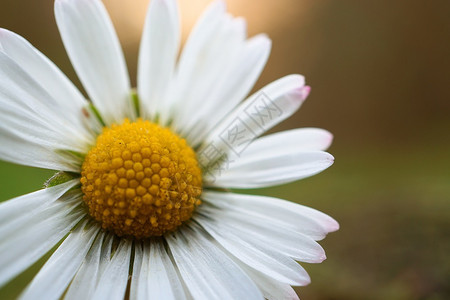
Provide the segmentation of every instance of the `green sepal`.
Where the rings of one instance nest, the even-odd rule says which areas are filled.
[[[136,89],[132,89],[131,92],[131,97],[133,106],[135,110],[136,114],[139,119],[140,115],[140,100],[138,95]]]
[[[95,106],[93,105],[95,104],[89,103],[88,108],[89,106],[89,108],[92,112],[103,127],[107,126],[106,125],[99,112]]]
[[[44,183],[44,187],[47,188],[48,188],[62,184],[78,177],[79,177],[79,174],[70,172],[69,172],[60,171],[56,173]]]

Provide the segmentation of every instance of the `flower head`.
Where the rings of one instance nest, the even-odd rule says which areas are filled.
[[[100,0],[55,0],[56,20],[67,52],[90,100],[85,98],[53,63],[21,37],[0,28],[0,159],[16,163],[60,171],[47,182],[45,189],[0,203],[0,287],[29,267],[61,241],[61,244],[22,294],[23,299],[57,299],[123,299],[128,291],[130,299],[264,299],[291,299],[297,297],[290,286],[309,284],[309,276],[296,261],[318,263],[325,259],[324,251],[317,242],[339,226],[331,217],[310,208],[275,198],[233,193],[228,188],[258,188],[286,183],[316,174],[333,164],[333,157],[324,151],[333,138],[327,131],[313,128],[297,129],[260,137],[265,132],[294,113],[310,93],[302,75],[290,75],[273,82],[243,101],[259,76],[268,58],[272,42],[263,34],[247,39],[245,22],[226,13],[224,1],[215,1],[209,6],[191,33],[178,60],[180,34],[176,0],[151,0],[140,49],[136,92],[131,89],[124,58],[111,22]]]

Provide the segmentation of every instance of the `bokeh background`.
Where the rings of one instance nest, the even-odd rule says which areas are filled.
[[[227,0],[231,14],[246,17],[250,36],[264,31],[273,39],[273,50],[265,70],[257,84],[256,89],[289,73],[303,73],[312,87],[312,94],[298,113],[273,131],[298,127],[323,127],[334,133],[335,139],[330,151],[336,158],[335,165],[320,175],[287,185],[263,190],[258,193],[281,197],[319,209],[335,217],[340,222],[341,230],[327,237],[322,243],[327,252],[328,259],[320,265],[305,265],[312,278],[310,286],[295,288],[302,299],[450,299],[450,133],[450,0],[375,1],[327,0],[318,1],[294,0]],[[0,0],[0,27],[9,29],[25,37],[59,66],[77,85],[81,87],[66,55],[54,21],[52,0]],[[135,79],[139,41],[148,0],[104,0],[122,42],[133,83]],[[44,180],[52,175],[53,171],[34,169],[0,162],[0,200],[5,200],[42,187]],[[180,0],[184,39],[208,0]],[[44,262],[40,262],[0,290],[0,299],[13,299]]]

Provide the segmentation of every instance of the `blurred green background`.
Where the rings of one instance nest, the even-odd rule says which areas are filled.
[[[229,0],[229,9],[232,13],[247,18],[250,35],[265,31],[273,40],[272,55],[256,89],[282,76],[292,73],[303,73],[312,89],[310,97],[298,113],[273,131],[298,127],[323,127],[335,134],[335,140],[330,151],[336,158],[335,165],[320,175],[284,186],[262,190],[257,193],[276,196],[298,202],[326,212],[339,221],[342,229],[330,235],[321,243],[327,251],[328,260],[319,265],[305,265],[312,278],[310,286],[296,288],[302,299],[450,299],[450,157],[450,58],[450,0],[377,1]],[[76,84],[80,85],[65,53],[54,21],[52,0],[1,0],[0,5],[0,26],[21,34],[57,64]],[[106,5],[118,30],[132,79],[135,83],[137,53],[147,0],[122,1],[106,0]],[[0,162],[0,201],[38,189],[53,172],[28,168]],[[207,0],[180,0],[185,37]],[[1,299],[13,299],[43,263],[39,262],[30,270],[0,290]]]

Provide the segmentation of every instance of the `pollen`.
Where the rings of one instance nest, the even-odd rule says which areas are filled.
[[[200,200],[202,181],[201,171],[194,151],[185,141],[170,130],[153,123],[139,119],[136,123],[125,120],[123,124],[104,128],[101,134],[97,138],[96,145],[88,152],[82,166],[81,181],[84,201],[91,217],[98,221],[104,229],[114,232],[117,236],[126,236],[142,239],[154,236],[160,236],[167,232],[174,230],[184,222],[190,219],[196,207],[201,204]]]

